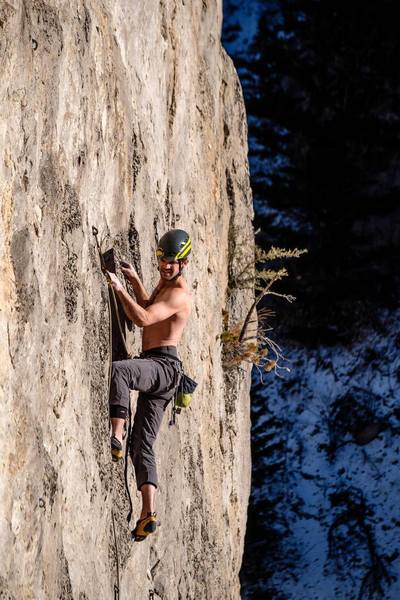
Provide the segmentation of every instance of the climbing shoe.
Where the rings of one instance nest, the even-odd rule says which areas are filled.
[[[131,534],[132,540],[137,542],[142,541],[150,534],[155,532],[157,527],[156,513],[149,512],[146,517],[137,521],[136,525]]]
[[[111,439],[111,447],[112,461],[117,462],[123,458],[123,454],[122,445],[121,443],[116,437],[112,436]]]

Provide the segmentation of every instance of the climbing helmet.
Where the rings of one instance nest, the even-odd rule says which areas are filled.
[[[159,241],[156,252],[157,258],[169,261],[180,260],[187,258],[191,251],[191,239],[186,231],[178,229],[173,229],[164,234]]]

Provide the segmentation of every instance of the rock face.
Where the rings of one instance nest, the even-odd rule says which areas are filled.
[[[0,141],[1,228],[0,347],[1,396],[0,431],[2,442],[0,493],[0,596],[15,599],[85,599],[118,597],[115,586],[119,585],[120,599],[239,598],[238,573],[241,561],[250,480],[248,368],[226,376],[221,365],[222,309],[228,309],[232,321],[242,319],[252,299],[251,290],[228,290],[228,274],[239,267],[238,252],[252,260],[251,198],[247,162],[247,129],[241,90],[234,68],[220,45],[221,2],[207,0],[77,1],[11,0],[0,5],[1,100]],[[176,428],[169,428],[166,416],[157,443],[160,484],[157,509],[162,525],[154,537],[141,544],[132,544],[126,518],[128,508],[123,481],[123,468],[110,463],[107,401],[109,358],[107,289],[99,267],[91,227],[97,226],[107,247],[132,260],[149,289],[158,281],[154,253],[157,238],[170,227],[183,227],[191,233],[194,251],[186,275],[194,296],[194,310],[179,351],[189,374],[200,382],[192,407],[179,417]],[[127,339],[133,354],[140,350],[140,331],[135,327]],[[134,476],[128,471],[136,518],[141,500],[134,492]],[[112,523],[114,513],[119,573]]]

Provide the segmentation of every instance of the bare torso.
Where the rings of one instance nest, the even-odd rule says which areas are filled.
[[[170,299],[174,293],[183,294],[184,300],[182,304],[182,308],[170,317],[162,321],[143,327],[142,334],[142,346],[143,350],[164,346],[177,346],[182,336],[182,334],[188,320],[191,310],[191,296],[186,283],[181,275],[173,286],[164,286],[160,282],[153,292],[148,304],[155,304],[158,302]]]

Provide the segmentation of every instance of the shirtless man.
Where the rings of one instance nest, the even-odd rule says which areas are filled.
[[[122,263],[121,270],[133,287],[136,301],[129,295],[115,274],[109,272],[111,284],[119,298],[128,318],[143,329],[142,338],[142,352],[139,358],[113,362],[110,397],[110,415],[112,427],[111,448],[113,461],[122,459],[122,443],[123,431],[129,408],[129,390],[138,390],[139,394],[129,449],[135,470],[137,486],[142,495],[142,511],[132,535],[136,541],[141,541],[156,530],[155,495],[158,483],[155,458],[153,447],[166,407],[175,394],[181,374],[181,365],[177,353],[177,347],[191,311],[191,297],[181,272],[188,262],[187,258],[191,250],[191,240],[184,230],[171,230],[160,239],[156,253],[159,261],[160,280],[150,297],[134,269],[129,263]]]

